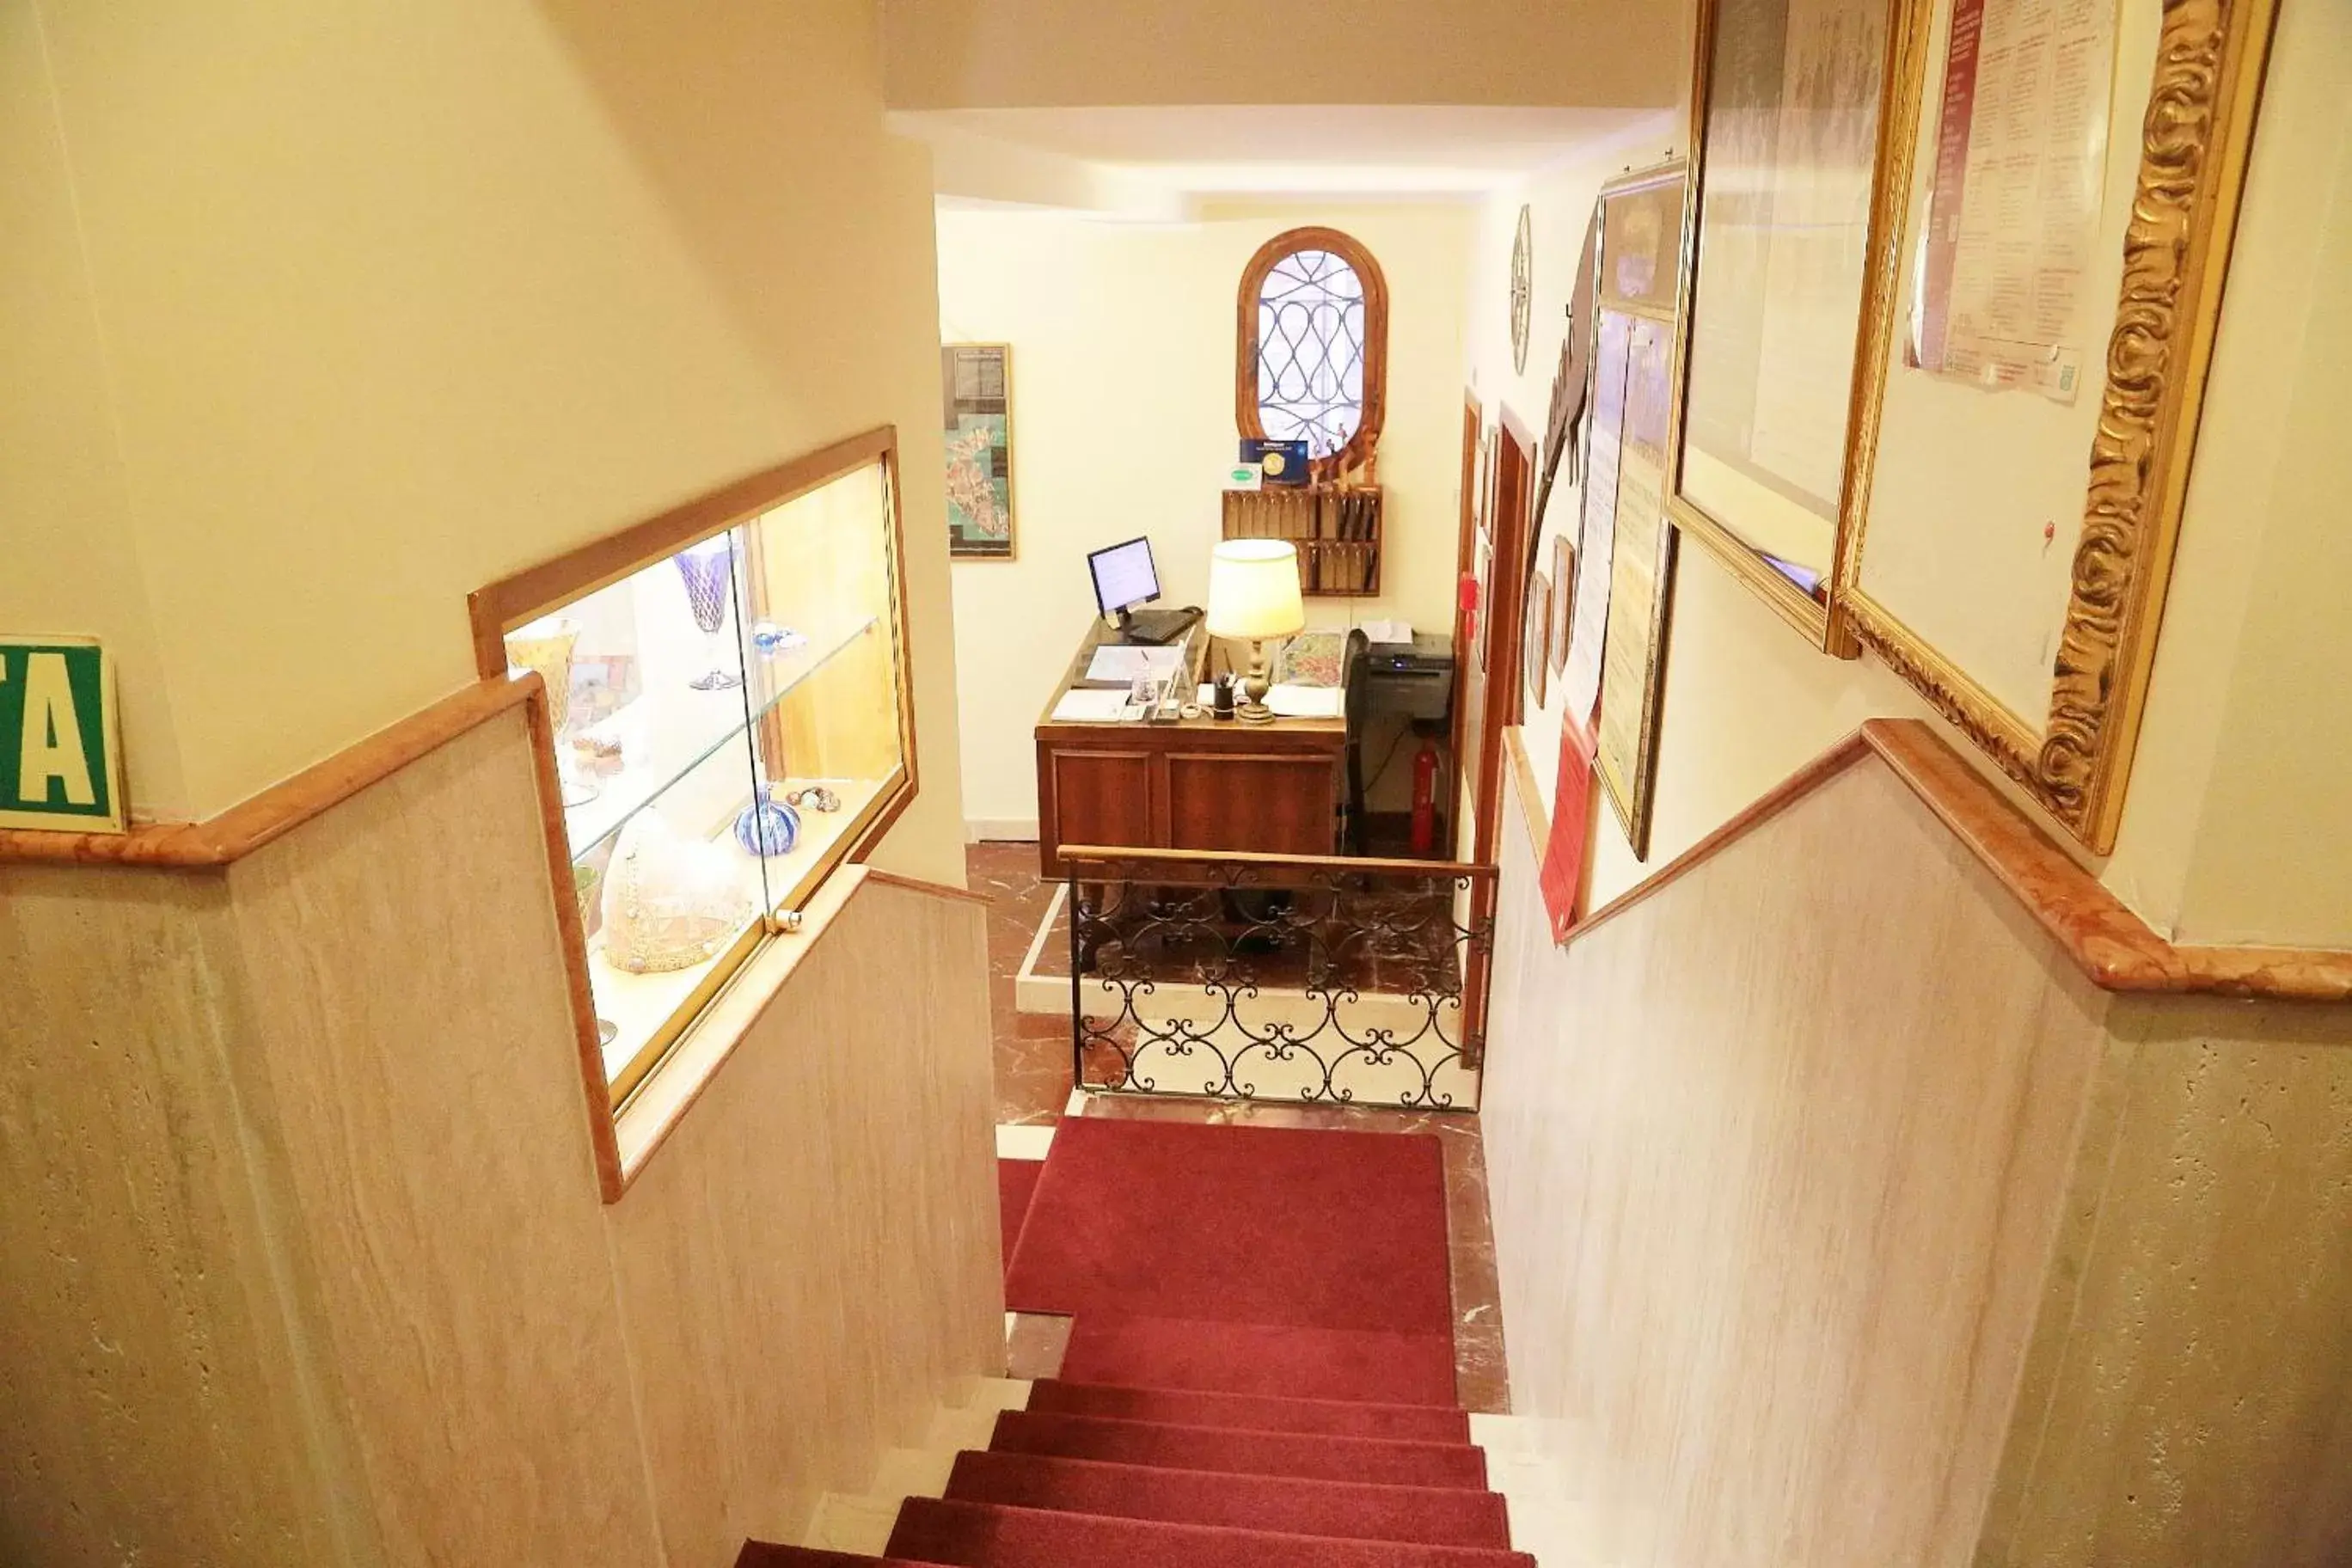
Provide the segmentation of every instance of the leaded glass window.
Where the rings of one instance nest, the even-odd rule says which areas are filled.
[[[1302,249],[1284,257],[1270,268],[1259,289],[1257,374],[1260,418],[1268,439],[1307,439],[1312,458],[1328,458],[1343,448],[1363,422],[1365,302],[1362,280],[1343,258],[1329,250]]]
[[[1386,310],[1385,283],[1371,256],[1350,237],[1332,229],[1289,230],[1261,247],[1242,278],[1240,359],[1236,382],[1237,418],[1245,437],[1307,441],[1316,477],[1326,479],[1367,466],[1380,432],[1384,393]]]

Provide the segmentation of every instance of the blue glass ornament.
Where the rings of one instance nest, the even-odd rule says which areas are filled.
[[[796,845],[800,826],[800,816],[794,806],[772,798],[767,786],[761,786],[753,802],[739,814],[733,826],[734,837],[745,852],[764,858],[789,854]]]

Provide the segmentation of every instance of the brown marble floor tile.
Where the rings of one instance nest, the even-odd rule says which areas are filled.
[[[1007,1378],[1033,1380],[1057,1376],[1066,1354],[1075,1320],[1067,1316],[1018,1312],[1011,1314],[1007,1332]]]
[[[968,885],[990,898],[988,933],[991,973],[990,984],[997,1123],[1005,1124],[1049,1123],[1058,1118],[1072,1089],[1070,1026],[1066,1019],[1021,1013],[1014,1003],[1016,976],[1058,885],[1040,880],[1036,847],[1034,843],[983,843],[966,847]]]

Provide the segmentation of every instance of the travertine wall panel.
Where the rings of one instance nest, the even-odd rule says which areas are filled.
[[[1516,1411],[1561,1418],[1585,1434],[1583,1452],[1565,1457],[1607,1532],[1596,1547],[1627,1564],[1967,1564],[1992,1477],[2066,1184],[2105,1005],[1897,781],[1872,763],[1841,773],[1654,898],[1556,952],[1542,936],[1531,849],[1513,807],[1507,852],[1500,977],[1485,1103]]]
[[[1601,1522],[1595,1553],[1632,1566],[1895,1563],[1979,1568],[2337,1568],[2352,1560],[2352,1006],[2096,992],[2051,936],[1873,749],[1858,747],[1845,765],[1636,902],[1555,949],[1544,927],[1528,833],[1507,833],[1486,1118],[1517,1410],[1557,1419],[1557,1457]]]
[[[777,947],[728,994],[760,1014],[614,1208],[603,1205],[591,1155],[523,709],[509,707],[220,872],[0,864],[0,1562],[116,1568],[126,1562],[378,1565],[467,1563],[724,1568],[748,1534],[788,1535],[823,1487],[851,1484],[958,1379],[1002,1366],[983,919],[978,905],[843,870],[804,936]]]
[[[654,1543],[564,988],[524,717],[518,709],[476,729],[231,869],[228,883],[245,947],[254,1057],[266,1066],[275,1139],[317,1267],[320,1296],[383,1537],[394,1562],[626,1563],[652,1561]]]
[[[2264,1568],[2331,1568],[2352,1561],[2352,1008],[2155,999],[2119,1004],[2067,1230],[2053,1265],[2042,1322],[2010,1441],[2011,1457],[1979,1562],[2009,1568],[2115,1563],[2151,1568],[2260,1563]]]
[[[249,1125],[230,1066],[239,1005],[235,946],[224,887],[216,877],[0,864],[0,1563],[116,1567],[128,1561],[300,1564],[369,1562],[333,1500],[337,1444],[314,1419],[318,1364],[280,1294],[286,1240],[247,1162]]]
[[[698,1103],[613,1211],[613,1244],[665,1543],[673,1564],[727,1564],[746,1536],[793,1540],[824,1489],[857,1488],[880,1447],[910,1441],[948,1381],[1002,1368],[1002,1292],[994,1202],[983,910],[867,881],[797,963]],[[793,959],[790,941],[770,951],[745,980]]]

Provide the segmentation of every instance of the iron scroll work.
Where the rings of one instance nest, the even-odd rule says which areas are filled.
[[[1495,867],[1454,863],[1067,847],[1074,1079],[1081,1089],[1235,1100],[1449,1110],[1475,1109],[1493,942]]]

